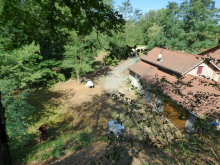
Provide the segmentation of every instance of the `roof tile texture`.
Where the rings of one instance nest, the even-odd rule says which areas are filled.
[[[159,85],[163,91],[163,92],[182,105],[191,111],[199,116],[203,114],[207,114],[209,111],[210,113],[212,109],[215,109],[217,113],[220,113],[220,96],[214,96],[214,94],[220,95],[220,91],[215,87],[209,86],[204,86],[204,84],[200,82],[202,82],[206,81],[206,82],[214,84],[214,82],[210,80],[207,80],[203,78],[197,77],[190,75],[185,75],[183,81],[185,83],[189,82],[191,79],[192,82],[192,87],[188,87],[184,85],[176,84],[178,85],[173,86],[164,82]],[[156,82],[156,74],[159,79],[161,79],[164,75],[166,79],[167,80],[172,83],[177,82],[177,80],[175,77],[160,70],[157,70],[143,77],[142,80],[149,84],[152,84]],[[201,103],[196,103],[194,102],[198,99],[192,96],[195,94],[199,94],[199,92],[207,92],[211,95],[207,98],[200,98]],[[171,91],[175,89],[180,89],[180,90],[184,96],[182,97],[174,92]],[[148,73],[149,73],[146,69],[144,73],[143,70],[140,74],[142,75]],[[144,63],[143,62],[141,63],[137,64],[137,65],[141,64],[143,68]],[[150,65],[145,63],[147,68],[148,67]],[[137,73],[138,71],[139,70],[134,71]],[[196,80],[192,80],[194,78],[196,78]]]
[[[142,61],[139,61],[139,62],[133,65],[128,67],[128,69],[136,73],[141,76],[145,76],[144,75],[152,72],[158,69],[156,68],[158,67],[155,67]]]
[[[199,63],[203,61],[201,58],[197,59],[196,57],[202,57],[197,55],[180,52],[164,49],[156,47],[155,48],[148,52],[148,54],[140,58],[149,62],[172,70],[181,74],[183,74],[199,64]],[[162,56],[163,61],[159,63],[157,62],[158,56],[163,49]]]
[[[208,53],[202,56],[204,58],[209,58],[210,56],[216,60],[214,62],[212,59],[212,62],[216,64],[218,59],[219,61],[220,59],[220,48],[216,49],[218,50],[208,52]],[[218,63],[217,66],[220,67],[220,63]],[[209,55],[209,56],[206,55],[210,54]]]

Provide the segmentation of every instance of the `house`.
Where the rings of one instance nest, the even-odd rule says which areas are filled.
[[[170,82],[173,83],[177,81],[176,77],[183,79],[182,82],[187,83],[191,80],[195,79],[191,84],[191,86],[183,86],[180,84],[176,84],[175,87],[168,83],[163,82],[158,85],[169,98],[164,99],[155,94],[148,91],[145,91],[146,96],[144,96],[147,101],[154,104],[155,108],[158,112],[162,112],[179,130],[186,128],[193,132],[194,131],[193,126],[201,115],[209,113],[213,108],[220,114],[220,101],[218,101],[218,94],[220,97],[220,91],[215,87],[209,86],[205,86],[201,83],[205,81],[204,80],[212,84],[216,82],[217,86],[220,78],[215,76],[220,70],[219,66],[212,62],[204,59],[200,59],[206,54],[197,55],[174,51],[166,49],[156,47],[150,51],[149,51],[147,55],[142,56],[141,61],[129,67],[129,78],[131,79],[131,83],[139,89],[141,89],[143,84],[145,88],[151,89],[151,85],[155,83],[157,77],[160,79],[164,77]],[[189,115],[189,119],[183,120],[176,117],[181,113]],[[205,92],[211,95],[207,98],[202,98],[201,92]],[[176,88],[180,90],[184,96],[181,96],[175,93]],[[196,93],[196,97],[200,98],[200,101],[196,98],[192,96]],[[215,79],[213,81],[209,79]],[[172,76],[174,75],[177,77]]]
[[[209,62],[213,64],[213,65],[217,65],[220,69],[220,44],[212,48],[200,53],[199,55],[203,56],[201,57],[207,58],[207,56],[208,54],[208,58],[212,58],[213,59]],[[216,69],[213,70],[212,79],[214,79],[214,80],[219,82],[220,80],[219,78],[220,72]],[[216,64],[217,63],[219,64]]]

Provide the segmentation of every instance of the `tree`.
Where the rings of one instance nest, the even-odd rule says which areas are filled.
[[[114,7],[115,1],[113,0],[104,0],[104,3],[108,5],[113,9],[114,9]]]
[[[5,113],[5,109],[2,104],[1,99],[1,90],[0,93],[0,121],[1,119],[0,126],[0,144],[1,148],[0,153],[0,164],[3,165],[12,165],[12,163],[9,150],[8,143],[8,137],[6,129],[6,122]]]
[[[185,37],[184,37],[187,43],[187,47],[189,48],[189,51],[200,50],[201,47],[210,47],[215,45],[217,43],[214,41],[215,37],[215,33],[213,33],[218,23],[218,19],[219,11],[220,10],[215,7],[215,2],[211,0],[207,0],[203,1],[199,0],[189,0],[191,1],[186,1],[182,3],[180,7],[182,11],[182,15],[183,22],[181,26],[182,29],[183,27],[185,34],[186,32]]]
[[[73,68],[74,70],[77,74],[78,83],[80,83],[80,73],[84,73],[95,70],[93,69],[92,68],[92,64],[94,60],[94,53],[92,49],[92,43],[89,37],[81,36],[77,36],[77,33],[73,32],[71,32],[71,36],[70,36],[68,44],[65,46],[65,50],[66,50],[64,54],[65,56],[65,58],[60,66],[68,68]]]
[[[48,61],[47,62],[49,56],[43,59],[41,55],[47,55],[40,47],[34,47],[34,43],[29,47],[27,46],[23,49],[19,49],[24,45],[28,45],[34,42],[39,43],[42,47],[46,41],[52,38],[51,43],[58,40],[64,26],[67,30],[75,30],[79,36],[85,36],[92,33],[94,28],[97,35],[101,33],[112,36],[111,31],[117,32],[123,32],[122,26],[124,25],[125,21],[123,20],[121,15],[116,12],[108,5],[104,4],[102,0],[94,1],[86,1],[78,0],[64,1],[66,0],[57,1],[47,0],[42,2],[37,0],[29,1],[20,1],[10,0],[8,1],[1,1],[0,15],[2,19],[0,21],[0,30],[6,33],[1,33],[0,48],[4,54],[1,54],[1,78],[6,77],[12,78],[18,82],[14,82],[19,84],[23,81],[22,87],[26,87],[26,84],[41,81],[43,77],[48,73],[52,75],[53,73],[48,70],[42,68],[46,66]],[[4,129],[5,125],[3,109],[1,108],[1,119],[0,123],[4,123],[1,129]],[[7,141],[3,141],[0,153],[6,153],[5,148]],[[11,97],[7,97],[11,108],[16,108],[14,103],[9,98]],[[55,55],[56,49],[55,47],[49,52]],[[6,159],[10,160],[10,156],[4,154],[5,158],[2,161]],[[67,13],[58,7],[66,7]],[[13,116],[7,115],[8,119]],[[11,87],[6,86],[4,90]],[[30,53],[26,52],[31,48]],[[25,105],[22,110],[22,106],[20,111],[24,110]],[[18,111],[15,109],[14,114]],[[12,70],[16,68],[20,70]],[[21,101],[21,105],[25,102]],[[24,126],[27,123],[23,122]],[[7,73],[3,72],[4,69]],[[18,57],[18,60],[14,57]],[[41,61],[41,65],[38,65]],[[2,132],[5,136],[5,132]],[[24,98],[21,94],[22,99]],[[82,58],[87,58],[86,56]],[[39,72],[40,70],[44,72]],[[18,121],[20,121],[18,117]]]
[[[128,21],[131,17],[131,15],[129,14],[133,13],[133,9],[131,5],[130,0],[126,0],[128,1],[122,2],[122,6],[118,6],[119,8],[119,12],[123,14],[123,16],[126,21],[126,26],[127,40],[127,45],[128,43],[128,36],[127,25],[128,27],[127,23]]]
[[[15,49],[15,50],[9,52],[5,52],[2,54],[0,54],[0,58],[2,59],[0,62],[1,69],[0,72],[0,78],[3,79],[7,79],[5,78],[11,79],[15,81],[15,85],[21,89],[42,82],[46,82],[46,77],[52,77],[56,75],[57,74],[53,71],[52,71],[50,67],[55,66],[58,64],[54,61],[47,61],[39,62],[42,58],[42,56],[38,54],[39,46],[35,46],[35,45],[34,41],[31,45],[26,45],[19,49]]]
[[[140,29],[141,29],[145,43],[146,44],[148,44],[149,40],[148,33],[148,29],[154,25],[155,24],[159,26],[162,26],[162,22],[163,22],[164,15],[166,15],[165,12],[167,9],[162,8],[162,9],[155,11],[157,10],[151,10],[142,17],[138,23],[139,30]]]
[[[143,16],[141,12],[143,10],[135,9],[133,15],[133,17],[132,18],[134,23],[137,24],[142,17]]]
[[[26,98],[27,98],[29,94],[28,89],[25,90],[20,93],[17,97],[13,97],[15,92],[15,90],[19,90],[16,88],[15,81],[8,79],[9,80],[3,79],[5,80],[0,80],[0,84],[2,92],[2,103],[5,107],[6,126],[7,132],[9,136],[9,144],[11,148],[15,148],[23,146],[27,144],[29,139],[30,139],[30,135],[27,132],[27,131],[29,127],[28,123],[32,118],[32,114],[34,110],[34,107],[33,107],[26,102]]]

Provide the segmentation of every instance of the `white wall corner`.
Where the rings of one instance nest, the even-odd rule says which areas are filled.
[[[187,120],[186,121],[185,127],[192,133],[193,131],[194,133],[194,124],[196,123],[197,119],[198,118],[194,115],[190,113],[189,119]]]

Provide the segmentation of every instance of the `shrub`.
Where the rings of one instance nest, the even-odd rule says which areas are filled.
[[[30,139],[30,134],[27,133],[29,127],[28,122],[32,119],[31,115],[34,111],[36,109],[29,104],[28,104],[26,100],[28,97],[29,93],[29,89],[27,89],[21,92],[18,96],[14,98],[13,95],[17,89],[16,88],[14,84],[16,83],[12,80],[0,80],[0,85],[2,89],[2,105],[6,107],[5,110],[6,124],[7,132],[9,136],[9,143],[8,143],[11,148],[14,148],[21,147],[27,144],[29,139]]]
[[[62,74],[58,74],[58,80],[64,82],[66,81],[66,79],[64,75]]]
[[[131,83],[131,79],[129,78],[127,79],[129,84]]]
[[[56,84],[57,80],[55,79],[51,79],[50,81],[49,79],[49,84],[52,85]]]
[[[136,90],[135,88],[134,93],[135,91],[135,95],[139,95],[140,93],[137,88]]]
[[[119,59],[118,59],[115,57],[107,57],[106,60],[106,65],[115,66],[119,63]]]

